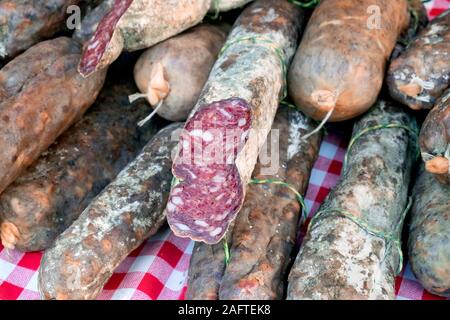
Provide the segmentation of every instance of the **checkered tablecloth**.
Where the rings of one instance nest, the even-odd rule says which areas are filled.
[[[186,288],[186,279],[193,242],[176,237],[166,228],[132,253],[117,269],[98,299],[184,299]],[[346,148],[348,137],[338,130],[330,130],[322,144],[319,157],[313,169],[305,200],[310,218],[318,208],[330,190],[338,181]],[[24,254],[18,251],[7,251],[0,245],[0,300],[7,299],[11,300],[22,299],[40,299],[37,290],[37,273],[42,253],[30,253]],[[408,263],[406,262],[402,274],[396,278],[396,289],[397,299],[425,300],[442,298],[427,293],[416,280],[412,273]],[[450,0],[435,0],[426,4],[432,18],[450,6]]]

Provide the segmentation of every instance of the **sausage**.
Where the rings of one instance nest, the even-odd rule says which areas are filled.
[[[200,242],[196,242],[191,256],[188,273],[186,297],[187,300],[219,300],[219,290],[225,270],[227,257],[225,251],[226,250],[223,242],[211,245]],[[232,223],[223,241],[226,241],[228,248],[231,246],[231,236],[233,228],[233,223]]]
[[[247,195],[243,206],[236,219],[232,235],[232,243],[230,249],[230,261],[226,268],[220,287],[219,296],[221,300],[265,300],[282,299],[285,291],[286,275],[293,255],[300,215],[303,210],[295,193],[286,186],[268,183],[261,184],[250,184],[247,188]],[[266,179],[273,179],[287,183],[303,196],[306,192],[311,171],[319,151],[321,139],[321,132],[304,141],[301,137],[315,128],[315,122],[305,116],[298,111],[290,108],[281,108],[278,112],[272,130],[276,130],[280,137],[274,140],[281,145],[275,153],[279,158],[278,170],[273,174],[268,175],[263,172],[269,166],[258,163],[253,174],[254,180],[259,181]],[[271,138],[275,138],[272,133]]]
[[[425,171],[423,165],[419,170],[418,177],[412,192],[414,200],[411,212],[410,231],[408,243],[409,257],[412,270],[421,283],[429,292],[450,298],[450,245],[450,200],[450,186],[439,184],[432,175]]]
[[[289,70],[288,79],[289,92],[296,105],[306,114],[317,120],[341,121],[353,118],[367,111],[375,102],[382,87],[386,64],[401,33],[407,29],[409,23],[408,0],[322,0],[312,14],[299,47]]]
[[[59,235],[75,220],[94,197],[132,160],[143,145],[140,139],[136,123],[150,109],[146,103],[130,106],[126,97],[136,88],[132,83],[117,84],[111,81],[101,93],[94,107],[75,125],[68,130],[31,166],[0,195],[1,240],[4,246],[11,249],[15,247],[23,251],[35,251],[47,249]],[[155,125],[146,126],[146,130],[154,130]]]
[[[156,2],[151,0],[115,0],[113,8],[100,22],[95,33],[87,43],[78,69],[82,75],[86,76],[97,70],[102,69],[115,61],[122,51],[134,51],[148,48],[181,32],[201,22],[205,16],[215,0],[196,0],[160,1]],[[238,7],[251,1],[249,0],[221,0],[220,9]]]
[[[236,22],[230,34],[220,57],[215,64],[196,105],[190,116],[180,137],[178,152],[173,165],[173,172],[177,182],[172,190],[167,207],[167,214],[169,225],[176,235],[211,244],[219,242],[242,205],[246,186],[256,163],[258,154],[272,125],[280,98],[283,94],[285,63],[288,64],[294,52],[299,27],[303,18],[300,9],[286,1],[257,1],[245,9]]]
[[[30,165],[69,127],[81,118],[83,114],[93,103],[102,87],[106,74],[106,70],[94,74],[88,78],[83,78],[77,73],[76,66],[80,56],[81,47],[76,43],[65,36],[37,44],[13,60],[0,70],[0,147],[2,151],[0,157],[0,194],[12,182]]]
[[[415,110],[432,108],[436,101],[450,84],[450,10],[448,10],[433,20],[418,36],[402,55],[392,61],[388,71],[387,80],[389,91],[393,98]]]
[[[116,268],[126,257],[146,239],[155,233],[165,221],[164,208],[169,193],[172,176],[171,171],[171,152],[176,143],[172,138],[173,132],[183,127],[177,122],[163,129],[145,146],[140,154],[118,175],[116,179],[101,192],[83,212],[79,218],[58,238],[54,244],[43,256],[38,277],[38,286],[41,296],[46,299],[93,299],[97,296]]]
[[[87,42],[93,36],[98,25],[103,17],[112,9],[115,0],[103,0],[100,4],[91,10],[87,12],[82,21],[79,29],[76,29],[72,36],[73,39],[83,44]]]
[[[225,262],[225,254],[223,242],[212,245],[196,242],[191,258],[188,275],[187,299],[227,300],[232,299],[281,299],[284,291],[284,276],[287,270],[295,241],[301,208],[296,194],[287,187],[266,182],[261,184],[256,183],[247,185],[247,194],[242,208],[223,241],[227,241],[231,258],[227,266]],[[303,115],[299,111],[289,108],[279,108],[268,141],[267,155],[260,158],[253,173],[253,180],[263,182],[268,179],[286,182],[300,194],[305,193],[312,167],[318,153],[322,134],[314,135],[305,142],[301,139],[305,133],[311,131],[315,126],[314,122]],[[273,174],[267,174],[270,168],[275,169]]]
[[[157,111],[160,116],[171,121],[185,121],[197,100],[220,50],[226,38],[226,32],[214,25],[200,25],[180,35],[171,38],[154,46],[143,53],[134,68],[135,81],[140,91],[145,94],[147,99],[152,106],[157,106],[163,100],[162,104]]]
[[[450,127],[450,87],[437,102],[434,108],[428,114],[424,122],[420,132],[420,146],[422,158],[425,163],[426,170],[434,175],[441,183],[450,184],[450,138],[448,134]]]
[[[287,299],[334,299],[338,300],[359,299],[394,299],[394,276],[402,264],[399,239],[408,201],[408,188],[411,172],[411,168],[417,154],[417,126],[413,116],[388,101],[380,100],[369,112],[357,121],[353,130],[353,139],[363,130],[369,130],[355,140],[347,156],[348,161],[341,180],[329,194],[310,223],[308,231],[289,275]],[[403,127],[377,128],[376,125],[396,124]],[[409,127],[412,132],[404,128]]]
[[[47,0],[44,5],[41,1],[29,0],[23,0],[19,1],[9,0],[2,0],[0,4],[0,59],[12,58],[21,52],[29,48],[35,44],[45,39],[49,38],[59,31],[63,30],[66,26],[65,21],[67,14],[67,8],[72,5],[76,5],[81,1],[77,0]]]

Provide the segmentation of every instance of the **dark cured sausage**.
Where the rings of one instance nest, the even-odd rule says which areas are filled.
[[[306,114],[317,120],[323,120],[328,113],[332,111],[329,121],[341,121],[356,117],[369,109],[375,102],[382,86],[387,62],[394,48],[398,38],[403,31],[407,29],[409,21],[408,0],[322,0],[313,13],[289,71],[288,86],[290,94],[298,107]]]
[[[94,299],[99,293],[118,265],[136,248],[146,239],[155,233],[165,221],[164,209],[169,192],[172,178],[171,169],[171,152],[176,143],[173,135],[177,129],[182,129],[181,125],[177,123],[163,129],[147,144],[137,158],[128,165],[117,177],[84,211],[76,222],[61,235],[43,257],[39,271],[38,284],[41,295],[46,299]]]
[[[81,50],[79,44],[68,38],[62,37],[37,44],[10,62],[0,70],[0,193],[23,172],[25,168],[32,164],[65,130],[81,118],[84,113],[93,103],[102,87],[106,74],[106,70],[94,74],[88,78],[83,78],[77,73],[76,66]]]
[[[14,1],[4,0],[0,2],[0,58],[11,58],[42,40],[50,37],[59,31],[65,29],[65,19],[67,15],[67,8],[71,5],[76,5],[81,1],[77,0],[48,0],[44,1],[28,0]]]
[[[421,129],[420,136],[420,145],[422,158],[425,162],[425,167],[428,172],[433,173],[441,183],[450,184],[450,137],[449,133],[450,127],[450,87],[437,102],[434,108],[430,111],[425,120]]]
[[[285,1],[258,1],[245,9],[236,22],[228,38],[221,56],[216,63],[180,138],[177,157],[174,161],[173,170],[178,182],[173,189],[167,207],[168,222],[176,235],[211,244],[219,242],[242,205],[245,194],[245,187],[249,180],[257,160],[257,156],[270,130],[285,83],[284,72],[294,52],[299,29],[303,16],[299,8]]]
[[[419,170],[417,180],[412,193],[414,200],[413,206],[411,212],[410,233],[408,242],[409,256],[412,270],[421,283],[429,292],[450,298],[450,190],[450,186],[438,183],[434,177],[425,171],[423,167]]]
[[[395,298],[394,283],[394,276],[401,266],[399,238],[407,204],[408,188],[412,166],[417,154],[417,136],[403,128],[372,129],[359,137],[349,151],[347,167],[338,185],[332,190],[311,222],[308,231],[289,276],[288,299],[334,299],[338,300],[357,299],[391,299]],[[353,133],[353,137],[364,130],[379,125],[395,124],[410,127],[413,131],[417,130],[414,118],[389,102],[379,101],[366,115],[356,122]]]
[[[200,242],[195,243],[190,262],[188,273],[188,279],[186,297],[187,300],[219,300],[219,290],[226,266],[226,255],[223,241],[219,243],[211,245]],[[229,248],[231,244],[231,236],[233,228],[233,221],[230,226],[226,237],[225,238]]]
[[[450,10],[448,10],[433,20],[418,36],[402,55],[396,59],[392,61],[388,72],[387,81],[390,93],[392,97],[413,109],[428,109],[432,108],[436,101],[450,84]]]
[[[23,251],[36,251],[48,248],[59,234],[63,232],[81,213],[93,198],[132,160],[143,145],[136,123],[149,112],[150,108],[145,102],[129,105],[127,97],[136,89],[130,76],[126,84],[109,83],[101,93],[93,108],[75,125],[63,134],[46,152],[0,195],[1,241],[6,248],[17,248]],[[147,131],[155,130],[155,124],[146,127]]]
[[[302,208],[294,192],[285,186],[267,183],[256,185],[248,185],[245,202],[236,219],[232,235],[232,242],[230,250],[230,261],[224,273],[219,292],[219,299],[224,300],[263,300],[282,299],[285,291],[287,269],[290,264],[296,239]],[[306,141],[302,141],[302,136],[313,130],[316,124],[298,111],[288,108],[283,108],[279,110],[272,130],[278,130],[279,136],[279,166],[277,172],[271,176],[263,173],[266,166],[258,163],[253,175],[254,179],[274,179],[288,183],[292,187],[301,195],[305,194],[312,168],[318,154],[321,140],[321,133],[309,137]]]

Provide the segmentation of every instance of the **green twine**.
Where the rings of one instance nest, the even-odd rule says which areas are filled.
[[[329,208],[321,210],[314,215],[309,224],[308,228],[308,232],[313,226],[316,222],[318,218],[326,213],[334,212],[350,220],[366,232],[374,236],[382,239],[391,244],[396,246],[398,252],[399,258],[398,267],[397,265],[396,275],[399,275],[401,273],[403,266],[403,254],[402,250],[401,241],[398,235],[401,231],[401,227],[404,220],[412,205],[412,198],[410,197],[407,205],[405,209],[402,214],[401,219],[396,231],[392,234],[381,231],[371,227],[368,223],[357,217],[353,214],[347,211],[343,210],[339,208]]]
[[[414,139],[416,140],[417,156],[418,157],[420,157],[420,151],[417,144],[418,136],[418,132],[408,126],[401,124],[394,123],[390,124],[382,124],[369,127],[362,130],[358,133],[353,136],[349,143],[344,159],[344,164],[343,166],[345,171],[348,161],[348,157],[351,149],[357,140],[362,136],[368,133],[369,132],[381,129],[390,128],[399,128],[407,130],[409,133],[413,134]]]
[[[295,195],[297,200],[299,203],[301,207],[301,213],[303,217],[303,222],[306,221],[307,217],[306,209],[306,205],[302,196],[293,186],[288,183],[285,182],[277,179],[251,179],[248,184],[274,184],[283,186],[287,188],[292,191]],[[225,265],[229,265],[228,264],[230,260],[230,252],[228,244],[227,235],[223,238],[223,245],[225,260]]]
[[[413,36],[417,33],[419,26],[419,16],[418,12],[411,7],[411,1],[413,0],[409,0],[408,3],[408,10],[413,19]],[[406,47],[406,45],[407,47],[410,43],[407,38],[401,38],[397,41],[401,44]],[[425,3],[429,1],[427,1],[422,1],[422,3]]]
[[[296,0],[289,0],[287,1],[298,6],[302,8],[313,8],[317,6],[319,4],[320,0],[311,0],[307,2],[300,1]]]
[[[214,5],[215,11],[213,15],[208,15],[210,14],[206,15],[209,16],[207,17],[213,20],[217,20],[220,14],[219,6],[220,2],[220,0],[214,0],[212,1]]]
[[[274,51],[278,58],[279,58],[282,70],[284,85],[283,95],[281,100],[284,100],[287,96],[287,64],[284,59],[284,55],[282,50],[272,40],[259,36],[249,36],[245,37],[241,37],[234,40],[228,42],[224,45],[219,53],[218,57],[221,57],[225,51],[229,49],[232,45],[243,42],[249,42],[253,44],[259,44],[263,43],[266,44],[270,44],[270,48]],[[268,48],[267,46],[263,46],[261,47]]]
[[[174,175],[171,181],[171,189],[172,189],[178,185],[181,181],[180,179],[179,179]]]
[[[225,237],[223,239],[224,258],[225,265],[228,266],[230,259],[230,252],[228,244],[228,235],[225,235]]]
[[[276,179],[251,179],[249,183],[250,184],[274,184],[283,186],[287,188],[293,192],[295,194],[296,198],[300,205],[303,218],[303,221],[306,221],[307,216],[306,209],[306,204],[305,204],[303,196],[291,185],[290,184],[280,180]]]
[[[280,103],[280,104],[296,110],[298,110],[297,106],[284,100],[283,99]]]
[[[409,8],[410,12],[410,13],[412,16],[414,20],[413,28],[414,32],[414,35],[417,31],[419,26],[419,16],[416,10],[415,10],[411,8]]]

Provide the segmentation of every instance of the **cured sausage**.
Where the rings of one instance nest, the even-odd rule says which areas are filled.
[[[23,0],[19,1],[9,0],[0,1],[0,59],[11,58],[41,41],[52,36],[57,32],[62,30],[66,27],[65,20],[67,13],[67,8],[72,5],[76,5],[81,1],[77,0],[46,0],[44,5],[42,1],[28,0]]]
[[[304,141],[301,137],[315,128],[315,123],[295,109],[282,107],[278,111],[267,144],[267,149],[258,162],[253,173],[253,182],[247,186],[247,194],[242,208],[224,240],[228,243],[230,257],[227,266],[225,262],[225,252],[223,243],[212,245],[196,243],[192,254],[188,276],[187,299],[200,299],[223,300],[236,299],[243,300],[282,299],[285,287],[285,275],[291,259],[299,222],[305,222],[299,218],[302,208],[298,197],[305,193],[312,167],[318,153],[321,139],[320,133]]]
[[[305,194],[312,168],[319,151],[321,139],[321,132],[305,140],[301,137],[315,129],[316,123],[296,110],[284,107],[280,109],[275,120],[270,138],[274,139],[274,131],[280,136],[275,140],[279,145],[279,150],[271,150],[271,156],[279,154],[279,163],[276,172],[268,175],[264,173],[269,165],[258,163],[253,174],[253,181],[263,184],[250,184],[247,188],[247,193],[244,204],[237,217],[234,225],[230,250],[230,261],[226,269],[220,287],[219,294],[220,300],[265,300],[282,299],[286,288],[286,275],[291,262],[295,245],[299,222],[305,222],[299,217],[303,210],[299,197]],[[282,185],[275,183],[280,181],[289,185]]]
[[[396,59],[392,61],[388,72],[387,81],[390,93],[392,97],[415,110],[432,108],[436,101],[443,93],[450,83],[450,10],[448,10],[433,20],[418,36],[402,55]]]
[[[106,70],[94,74],[88,78],[83,78],[77,73],[76,66],[80,56],[81,49],[78,43],[66,37],[61,37],[37,44],[10,62],[0,70],[0,146],[1,150],[0,159],[0,194],[12,182],[48,148],[64,131],[81,118],[84,113],[93,103],[102,87],[106,74]]]
[[[429,113],[426,118],[421,129],[420,136],[420,145],[422,158],[425,162],[425,167],[428,172],[433,173],[441,183],[450,184],[450,138],[448,134],[450,127],[450,89],[448,89],[438,101],[433,109]]]
[[[206,81],[219,52],[226,38],[226,32],[217,26],[206,25],[195,27],[180,35],[171,38],[152,47],[142,54],[135,66],[134,71],[136,84],[152,106],[157,106],[162,103],[156,112],[162,117],[171,121],[185,121],[195,104]]]
[[[236,22],[201,94],[180,138],[177,156],[174,161],[173,172],[177,181],[171,193],[167,208],[168,223],[176,235],[211,244],[219,242],[242,205],[246,186],[256,163],[258,154],[272,125],[280,98],[284,92],[284,71],[294,53],[298,32],[302,18],[301,10],[286,1],[257,1],[245,9]]]
[[[113,8],[100,22],[95,33],[87,43],[79,67],[80,73],[86,76],[97,70],[104,68],[114,62],[123,50],[132,51],[148,48],[181,32],[201,22],[207,13],[212,7],[216,0],[199,0],[195,1],[189,0],[167,1],[139,0],[115,0]],[[220,0],[218,8],[223,11],[243,5],[252,0]]]
[[[183,127],[177,122],[163,129],[145,146],[140,154],[101,193],[83,212],[79,218],[58,238],[54,244],[43,256],[38,278],[38,286],[42,297],[46,299],[94,299],[99,293],[118,265],[136,248],[146,239],[155,233],[165,221],[164,209],[169,192],[172,178],[171,169],[171,152],[176,143],[173,137],[175,131]]]
[[[188,300],[219,300],[219,289],[225,271],[227,255],[225,245],[221,242],[217,244],[211,245],[200,242],[196,242],[191,256],[188,274],[186,298]],[[231,235],[233,228],[233,222],[230,226],[228,233],[224,240],[229,248],[231,244]]]
[[[394,277],[402,266],[400,237],[408,200],[408,188],[412,166],[417,154],[417,129],[414,117],[406,113],[403,109],[381,99],[368,113],[357,121],[354,128],[352,142],[347,157],[347,164],[340,182],[329,194],[312,220],[288,279],[287,299],[335,299],[339,300],[358,299],[391,299],[395,298],[394,285]]]
[[[450,297],[450,245],[450,199],[450,186],[438,183],[435,178],[421,167],[412,193],[414,198],[413,206],[411,211],[410,232],[408,244],[409,254],[409,260],[414,273],[424,287],[431,293],[447,297]]]
[[[75,220],[94,197],[132,160],[143,145],[136,122],[151,109],[146,103],[129,105],[127,96],[137,88],[131,83],[117,83],[117,81],[111,81],[100,94],[94,106],[82,119],[68,130],[30,167],[0,195],[0,227],[2,244],[7,248],[16,248],[23,251],[36,251],[48,248],[59,234],[63,232]],[[155,131],[155,124],[144,127],[149,131]]]
[[[312,14],[299,47],[289,70],[288,81],[289,92],[295,103],[306,114],[317,120],[340,121],[356,117],[369,109],[375,102],[381,90],[387,62],[394,48],[398,38],[407,28],[409,23],[408,0],[322,0]]]

